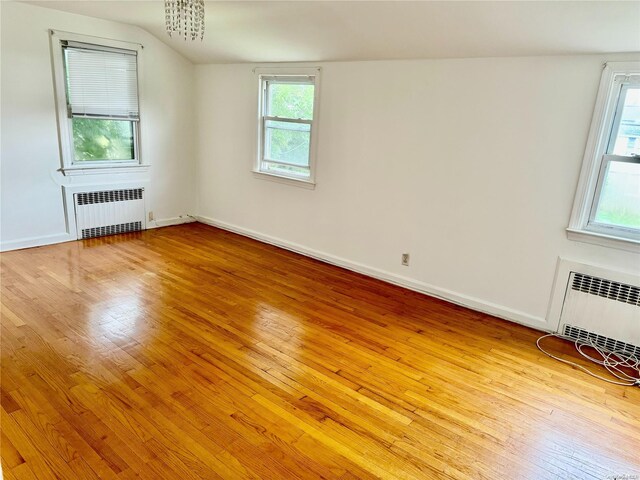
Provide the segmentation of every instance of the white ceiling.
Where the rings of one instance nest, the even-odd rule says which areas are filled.
[[[508,2],[461,1],[457,2],[423,1],[311,1],[285,2],[267,1],[205,2],[206,28],[204,42],[169,39],[164,30],[164,10],[162,1],[87,0],[83,1],[54,1],[27,2],[46,7],[140,26],[196,63],[278,62],[512,56],[602,53],[640,51],[640,1],[595,1],[573,2],[558,1]]]

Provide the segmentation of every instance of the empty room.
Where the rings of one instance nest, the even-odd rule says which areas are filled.
[[[8,480],[245,479],[640,480],[640,1],[422,1],[4,0],[0,2],[0,188],[0,477]]]

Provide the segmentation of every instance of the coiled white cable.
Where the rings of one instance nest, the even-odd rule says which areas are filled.
[[[640,360],[637,356],[621,350],[611,351],[598,346],[592,339],[582,340],[577,340],[555,333],[552,333],[541,336],[536,342],[538,349],[546,355],[559,361],[568,364],[581,370],[594,377],[609,383],[625,386],[640,386]],[[584,357],[593,362],[606,368],[617,380],[603,377],[591,371],[587,368],[574,362],[558,357],[546,351],[541,347],[540,342],[544,339],[550,337],[554,337],[573,342],[577,351]],[[587,347],[592,348],[603,358],[594,358],[583,350]],[[636,372],[636,376],[627,374],[622,368],[633,370]]]

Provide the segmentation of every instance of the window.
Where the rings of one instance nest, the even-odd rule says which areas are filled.
[[[569,229],[570,238],[620,247],[636,251],[640,245],[640,63],[608,63],[603,73],[587,147],[579,186]]]
[[[120,42],[106,41],[106,44],[96,44],[94,38],[74,35],[59,36],[54,33],[54,68],[56,75],[56,86],[63,170],[86,169],[98,167],[111,168],[122,166],[140,165],[139,144],[138,63],[137,46]]]
[[[318,87],[318,69],[306,69],[297,73],[277,74],[260,74],[258,154],[255,171],[259,173],[314,184],[314,151],[316,134]]]

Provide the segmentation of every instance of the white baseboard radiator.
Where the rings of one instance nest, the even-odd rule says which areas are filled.
[[[640,356],[640,286],[627,284],[571,271],[563,304],[558,333],[575,340],[590,341],[599,346],[610,351],[623,351],[633,355]]]
[[[127,189],[97,191],[74,193],[74,201],[78,239],[85,239],[129,232],[140,231],[146,229],[146,221],[144,199],[144,187]]]

